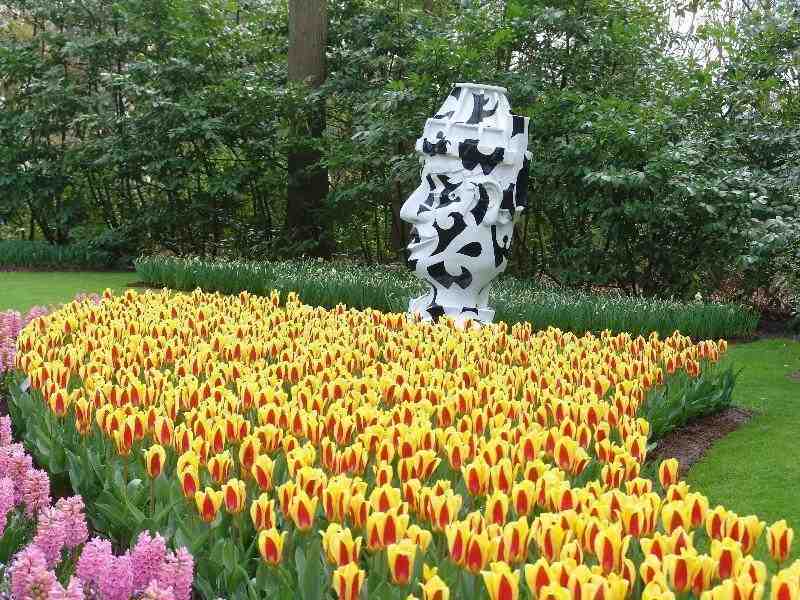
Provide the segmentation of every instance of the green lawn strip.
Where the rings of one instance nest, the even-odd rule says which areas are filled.
[[[742,515],[756,514],[768,524],[783,518],[800,534],[800,409],[800,380],[789,378],[789,374],[800,371],[800,343],[787,339],[771,339],[734,345],[729,348],[729,361],[742,370],[734,390],[734,404],[756,411],[751,421],[717,442],[702,459],[690,469],[687,479],[692,488],[708,496],[712,506],[719,504]],[[758,557],[768,561],[763,538],[759,544]],[[800,544],[795,540],[793,558],[800,558]]]
[[[77,293],[100,293],[106,288],[110,288],[116,292],[123,290],[129,284],[137,280],[137,274],[133,272],[0,272],[0,310],[14,309],[23,312],[36,305],[51,305],[64,303],[73,299]]]

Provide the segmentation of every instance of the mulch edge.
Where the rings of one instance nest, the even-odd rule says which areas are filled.
[[[701,460],[716,442],[749,422],[756,412],[738,406],[729,406],[721,411],[693,420],[685,425],[669,433],[657,442],[657,447],[648,453],[648,461],[658,461],[669,458],[675,458],[679,461],[681,474],[685,475],[689,468]]]

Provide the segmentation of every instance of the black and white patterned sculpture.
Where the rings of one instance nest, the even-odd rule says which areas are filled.
[[[461,324],[469,320],[486,323],[493,321],[494,311],[488,305],[489,285],[505,269],[510,253],[515,220],[526,207],[528,166],[530,155],[527,151],[528,133],[528,118],[512,114],[504,87],[459,82],[453,89],[435,116],[426,121],[423,137],[417,139],[416,150],[423,164],[420,185],[405,202],[401,210],[401,218],[412,225],[411,240],[407,248],[407,266],[431,288],[426,294],[410,301],[409,312],[428,320],[448,315]]]

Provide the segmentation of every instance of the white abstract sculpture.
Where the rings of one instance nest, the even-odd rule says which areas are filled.
[[[468,319],[484,323],[492,322],[495,311],[487,305],[490,283],[505,270],[510,253],[515,220],[527,206],[527,180],[530,155],[527,151],[528,133],[528,118],[512,114],[504,87],[458,82],[434,117],[427,119],[422,137],[417,140],[416,149],[422,163],[421,184],[403,204],[400,215],[403,220],[413,225],[410,242],[407,248],[407,266],[431,288],[424,296],[410,300],[409,312],[431,321],[448,314],[462,325]]]

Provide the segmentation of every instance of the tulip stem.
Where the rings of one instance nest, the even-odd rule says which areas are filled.
[[[150,477],[150,504],[151,516],[155,516],[155,479]]]

